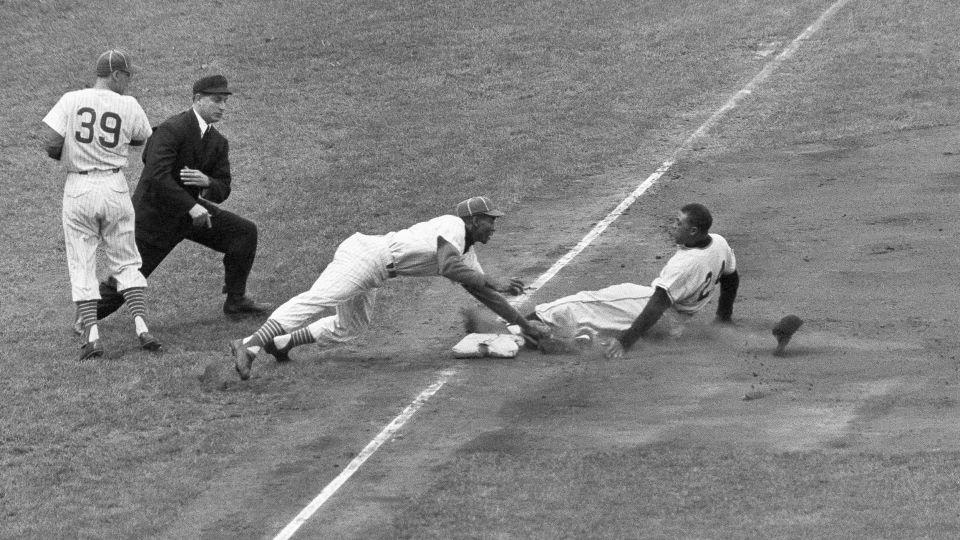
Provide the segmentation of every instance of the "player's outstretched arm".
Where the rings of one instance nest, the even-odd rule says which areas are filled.
[[[732,323],[732,318],[733,306],[736,298],[739,285],[739,274],[735,271],[729,274],[721,276],[719,281],[720,291],[715,321],[722,323]]]
[[[477,268],[466,263],[460,253],[455,247],[442,237],[438,237],[438,250],[437,257],[439,274],[457,283],[477,288],[490,288],[496,291],[513,295],[518,295],[522,293],[524,288],[524,283],[519,278],[499,278],[486,274]]]
[[[475,287],[464,284],[462,285],[466,291],[496,314],[502,318],[509,324],[518,325],[524,333],[535,338],[543,337],[541,330],[520,314],[506,299],[503,295],[489,287]]]
[[[642,311],[632,324],[630,328],[620,333],[616,340],[622,348],[620,355],[624,351],[629,349],[639,338],[661,318],[663,314],[672,304],[670,297],[663,288],[656,287],[653,295],[647,303]],[[617,356],[614,354],[608,354],[608,356]]]

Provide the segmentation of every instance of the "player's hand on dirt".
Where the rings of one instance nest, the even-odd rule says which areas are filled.
[[[189,211],[192,221],[193,226],[199,227],[212,228],[211,217],[207,209],[196,203]]]
[[[494,289],[500,292],[514,296],[522,294],[525,286],[522,280],[515,278],[497,278],[489,277],[488,281],[492,284]]]
[[[613,338],[603,343],[603,350],[605,358],[611,359],[622,358],[625,351],[619,339]]]
[[[210,178],[199,170],[184,167],[180,172],[181,182],[186,186],[205,188],[209,187],[211,184]]]

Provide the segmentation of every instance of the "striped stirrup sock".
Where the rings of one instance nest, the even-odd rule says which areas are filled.
[[[317,342],[316,339],[306,326],[291,333],[291,343],[293,347]]]
[[[78,309],[78,314],[82,322],[84,329],[91,327],[97,323],[97,310],[98,300],[85,300],[76,302]]]
[[[261,347],[276,336],[284,334],[285,332],[282,326],[276,321],[272,319],[268,319],[253,335],[244,340],[243,344],[252,347],[257,346]]]
[[[130,312],[135,317],[146,318],[145,288],[141,287],[131,287],[120,292],[124,298]]]
[[[275,346],[282,350],[316,342],[316,338],[312,334],[306,326],[297,330],[287,335],[279,336],[274,339]]]
[[[88,341],[94,341],[99,338],[97,327],[97,310],[98,300],[86,300],[76,302],[78,308],[77,313],[82,322],[83,327]]]

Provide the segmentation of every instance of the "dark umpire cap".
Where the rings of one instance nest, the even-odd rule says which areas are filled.
[[[456,215],[460,217],[467,217],[480,214],[484,214],[489,216],[496,217],[503,216],[504,213],[496,209],[487,197],[477,196],[468,199],[457,204],[456,209]]]
[[[193,86],[193,93],[216,94],[231,95],[226,78],[222,75],[211,75],[199,79]]]
[[[132,64],[130,55],[120,50],[112,49],[103,53],[98,57],[96,67],[96,75],[99,77],[108,77],[115,71],[123,71],[128,73],[134,73],[140,70]]]

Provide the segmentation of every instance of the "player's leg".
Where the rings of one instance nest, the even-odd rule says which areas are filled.
[[[247,295],[247,282],[256,254],[258,235],[257,227],[253,222],[226,210],[218,210],[212,215],[210,228],[192,227],[186,238],[223,254],[224,276],[224,291],[227,295],[224,305],[224,313],[237,316],[268,313],[273,307],[269,304],[255,301]]]
[[[385,278],[385,269],[380,267],[383,258],[379,252],[354,235],[339,246],[332,260],[313,284],[310,289],[292,298],[276,309],[261,328],[253,334],[230,344],[238,372],[243,380],[248,378],[253,359],[262,347],[282,360],[290,349],[294,337],[285,338],[283,347],[277,347],[275,338],[300,327],[327,309],[350,303],[356,297],[362,297],[381,286]],[[298,334],[298,342],[306,343],[316,339],[314,332]],[[274,353],[274,349],[283,353],[279,356]]]
[[[142,349],[156,351],[161,350],[161,344],[150,332],[146,321],[147,317],[145,289],[148,283],[140,270],[142,262],[135,240],[134,227],[134,210],[126,189],[126,183],[121,173],[116,173],[122,185],[122,190],[118,189],[107,203],[106,219],[102,231],[104,252],[109,274],[126,303],[129,310],[134,319],[135,331]]]
[[[278,335],[264,344],[264,350],[275,357],[278,362],[284,362],[289,360],[288,354],[293,348],[303,345],[315,343],[326,345],[346,342],[356,338],[365,329],[370,326],[377,290],[372,290],[354,296],[342,304],[336,307],[336,313],[318,320],[305,327],[296,330],[288,334]]]
[[[623,283],[595,291],[584,291],[546,303],[536,305],[534,313],[537,318],[564,333],[571,336],[583,331],[591,331],[603,333],[626,330],[640,314],[653,292],[651,287],[629,283]]]
[[[181,240],[180,236],[174,236],[157,241],[138,229],[135,233],[137,250],[141,258],[140,274],[147,279],[152,273]],[[101,298],[97,307],[97,318],[102,319],[113,313],[123,305],[124,297],[118,290],[115,280],[110,279],[100,283],[100,292]]]
[[[70,174],[68,178],[63,197],[62,218],[68,267],[71,283],[71,296],[77,307],[77,314],[83,327],[81,348],[77,358],[79,360],[102,356],[103,349],[99,339],[99,329],[96,322],[96,308],[99,297],[99,287],[96,275],[96,251],[100,241],[97,193],[93,186],[77,175]]]
[[[362,295],[364,282],[375,288],[381,284],[366,275],[365,266],[354,257],[345,257],[342,248],[308,290],[295,296],[277,308],[270,316],[267,322],[255,334],[244,339],[244,344],[258,352],[257,347],[266,347],[272,355],[274,349],[283,349],[284,353],[291,348],[289,344],[294,341],[293,335],[284,339],[282,344],[275,343],[274,338],[285,334],[290,330],[299,328],[325,311],[350,301],[353,296]],[[300,345],[317,341],[309,332],[299,332],[294,343]]]

